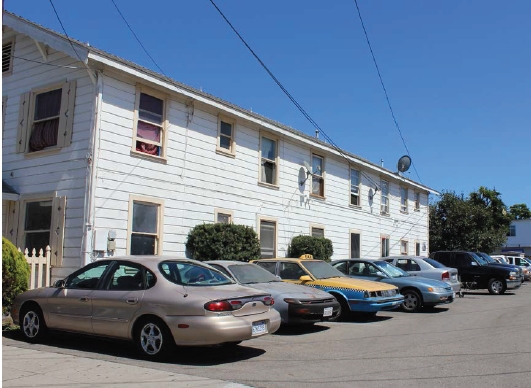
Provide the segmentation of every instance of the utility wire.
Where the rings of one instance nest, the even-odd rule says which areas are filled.
[[[114,0],[111,0],[111,1],[120,15],[123,20],[133,35],[144,51],[161,73],[166,76],[164,72],[153,58],[149,53],[136,34],[122,13],[118,7]]]
[[[395,125],[398,131],[405,148],[408,155],[412,161],[412,165],[419,180],[422,184],[422,181],[419,175],[411,157],[410,153],[405,141],[391,105],[390,100],[379,69],[369,38],[363,20],[359,6],[357,0],[354,0],[358,14],[366,39],[373,61],[382,87],[384,92],[385,97],[391,114]]]
[[[349,166],[351,165],[351,161],[318,124],[305,110],[289,92],[264,63],[239,33],[215,3],[213,0],[209,0],[229,26],[251,53],[269,75],[280,88],[303,115],[324,137],[335,150],[348,162]],[[378,191],[380,185],[378,184],[362,171],[359,171],[374,185]]]
[[[78,58],[85,66],[88,70],[88,67],[83,60],[79,55],[73,44],[71,39],[67,33],[65,28],[62,22],[54,5],[52,0],[49,0],[50,3],[58,20],[61,27],[74,52]]]

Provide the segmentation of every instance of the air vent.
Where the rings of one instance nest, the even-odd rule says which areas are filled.
[[[6,44],[3,44],[2,49],[2,73],[11,72],[12,56],[12,54],[13,42],[10,42]]]

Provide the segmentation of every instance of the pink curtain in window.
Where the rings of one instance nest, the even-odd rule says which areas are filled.
[[[149,140],[160,143],[160,127],[150,124],[144,122],[139,120],[137,127],[137,138],[141,138]],[[159,145],[148,144],[141,141],[137,141],[136,150],[145,153],[153,155],[159,155]]]

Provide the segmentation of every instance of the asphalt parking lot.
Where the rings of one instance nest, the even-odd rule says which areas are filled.
[[[163,371],[235,382],[255,387],[385,387],[449,387],[464,386],[468,388],[497,386],[508,387],[531,387],[531,284],[525,283],[519,290],[501,295],[491,295],[482,291],[467,292],[464,298],[457,298],[454,303],[415,314],[410,314],[397,311],[380,313],[372,320],[354,318],[346,322],[317,324],[309,329],[284,329],[275,334],[244,342],[232,350],[218,347],[204,348],[180,348],[172,359],[164,363],[147,362],[137,358],[134,347],[127,343],[70,335],[54,334],[46,344],[32,345],[23,342],[17,332],[3,332],[3,345],[108,361]]]

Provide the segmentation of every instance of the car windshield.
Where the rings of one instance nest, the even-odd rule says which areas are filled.
[[[179,285],[196,286],[215,286],[233,284],[234,282],[226,276],[215,270],[190,262],[164,261],[159,264],[159,269],[163,276],[168,280]]]
[[[488,263],[497,263],[496,260],[495,260],[487,254],[486,253],[478,252],[479,253],[475,253],[482,258]]]
[[[320,260],[312,260],[314,261],[307,260],[302,263],[303,265],[312,276],[317,279],[323,279],[337,277],[341,277],[345,276],[345,275],[328,263]]]
[[[409,273],[408,273],[397,267],[392,264],[385,261],[377,261],[372,263],[379,268],[378,269],[391,278],[406,277],[410,276]]]
[[[429,258],[424,258],[423,260],[430,265],[435,268],[447,268],[444,265],[437,261],[433,259]]]
[[[238,282],[242,284],[265,283],[274,282],[280,282],[282,281],[268,271],[254,264],[248,263],[250,264],[245,264],[229,265],[228,267],[231,272]]]
[[[478,262],[481,265],[488,265],[488,262],[482,257],[478,254],[474,252],[469,252]]]

